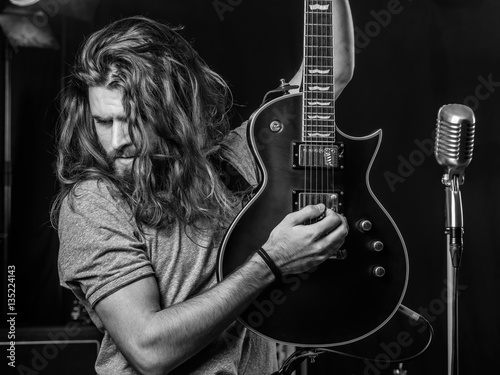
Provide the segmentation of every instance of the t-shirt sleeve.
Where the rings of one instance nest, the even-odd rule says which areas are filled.
[[[132,216],[118,201],[114,199],[109,187],[104,182],[90,181],[82,184],[76,189],[70,205],[68,196],[63,202],[60,213],[58,230],[60,242],[58,265],[61,284],[72,289],[77,296],[85,298],[92,307],[102,299],[130,283],[154,274],[151,264],[148,257],[146,245],[134,223]]]
[[[261,179],[260,175],[260,171],[256,164],[255,157],[250,148],[247,133],[248,122],[244,122],[243,124],[230,132],[221,144],[223,158],[227,160],[238,172],[242,176],[243,176],[250,186],[254,188],[256,187]]]

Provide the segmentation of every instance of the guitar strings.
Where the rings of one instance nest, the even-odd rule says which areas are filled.
[[[338,156],[335,147],[336,118],[335,107],[336,96],[334,47],[335,43],[332,0],[326,0],[327,9],[312,6],[313,1],[309,0],[305,2],[304,54],[306,59],[303,75],[303,96],[303,117],[304,125],[303,129],[304,153],[304,198],[301,205],[324,203],[331,206],[335,203],[330,197],[334,197],[335,191],[335,164]],[[325,86],[327,86],[328,90],[319,90]],[[322,134],[327,139],[322,139]],[[328,119],[323,116],[330,116]]]
[[[320,191],[318,191],[317,175],[314,174],[314,164],[318,164],[317,144],[317,134],[319,134],[318,121],[315,115],[318,115],[317,104],[313,104],[319,100],[319,95],[317,73],[316,69],[319,69],[320,59],[319,61],[320,55],[319,45],[317,12],[312,7],[312,1],[311,4],[311,25],[310,29],[311,31],[309,39],[311,45],[310,50],[313,64],[309,72],[311,81],[309,89],[311,100],[309,103],[310,117],[310,149],[312,162],[311,163],[309,179],[311,196],[315,204],[320,203],[319,196]],[[313,186],[316,186],[316,195],[313,191]]]
[[[317,11],[311,9],[312,15],[312,23],[311,27],[312,31],[311,33],[312,35],[311,39],[312,49],[311,53],[313,56],[314,64],[313,69],[318,69],[318,51],[319,53],[318,44],[318,33],[317,26],[318,22],[317,17]],[[311,197],[314,197],[314,203],[318,204],[318,196],[314,192],[314,186],[318,187],[317,180],[317,175],[314,174],[314,164],[319,162],[315,151],[315,147],[318,143],[314,141],[315,136],[311,136],[311,150],[313,157],[313,161],[310,167],[310,191]],[[311,79],[313,87],[318,85],[317,73],[311,74]],[[319,90],[313,90],[312,92],[313,102],[317,101],[319,98]],[[314,132],[318,132],[318,120],[313,117],[312,121]],[[314,109],[314,105],[310,105],[310,109],[312,110],[312,117],[318,113]]]
[[[323,25],[324,21],[324,11],[317,8],[316,14],[317,14],[315,23],[317,30],[316,34],[318,39],[319,63],[318,69],[324,69],[324,29]],[[322,138],[320,137],[317,142],[318,146],[319,158],[318,163],[320,166],[317,170],[318,175],[316,178],[317,181],[316,186],[321,186],[319,198],[320,202],[326,204],[324,197],[324,176],[325,168],[323,167],[324,159],[324,150]],[[320,134],[324,131],[323,126],[324,120],[321,119],[323,112],[322,106],[318,106],[316,113],[320,116],[317,120],[317,128]],[[321,91],[317,90],[317,101],[323,101],[327,91]],[[319,83],[326,84],[322,78],[323,73],[317,73],[317,85],[320,87]]]
[[[309,64],[307,50],[308,47],[307,42],[308,18],[308,1],[304,1],[304,17],[303,50],[303,54],[305,62],[302,74],[303,81],[302,82],[302,128],[301,141],[305,141],[306,129],[306,111],[308,80],[307,76],[307,72]],[[299,193],[298,205],[297,209],[302,209],[302,203],[300,199],[300,195]],[[304,168],[304,191],[305,189],[306,173]],[[305,151],[303,157],[307,156],[307,152],[306,154]],[[301,152],[299,148],[299,153]]]
[[[325,52],[325,47],[324,43],[325,35],[324,23],[325,19],[324,15],[324,11],[317,9],[317,18],[316,22],[318,31],[317,33],[319,41],[319,49],[318,47],[320,58],[319,69],[325,69],[325,58],[324,60]],[[323,167],[325,160],[324,146],[320,145],[319,148],[319,157],[322,159],[319,163],[321,167],[318,171],[320,172],[317,178],[319,180],[319,186],[321,186],[320,201],[326,205],[324,186],[324,180],[325,168],[327,171],[328,168]],[[317,112],[320,116],[317,121],[318,123],[318,129],[320,129],[320,134],[325,131],[323,125],[325,121],[320,118],[324,115],[324,111],[322,106],[319,106]],[[324,100],[325,95],[328,91],[322,92],[318,91],[318,99]],[[321,78],[324,73],[318,73],[317,77],[319,81],[323,84],[325,84],[325,80]],[[319,143],[323,144],[323,140]]]
[[[333,117],[332,128],[333,135],[331,141],[332,163],[333,163],[331,175],[332,183],[332,189],[331,193],[333,197],[335,194],[335,161],[339,159],[335,155],[336,129],[336,96],[335,73],[335,27],[333,9],[333,1],[329,1],[329,4],[331,21],[329,26],[331,31],[331,55],[332,57],[331,62],[332,98],[332,113]]]
[[[308,29],[308,35],[309,53],[311,65],[315,64],[314,63],[314,43],[313,39],[314,33],[314,16],[313,9],[309,8],[310,15],[309,19],[310,25]],[[309,178],[306,179],[306,183],[309,182],[309,185],[307,191],[309,197],[313,197],[311,189],[312,183],[312,161],[305,167],[309,168],[308,173]],[[308,82],[309,80],[308,90],[307,92],[309,97],[314,96],[314,91],[312,89],[313,78],[309,69],[308,75],[309,75]],[[307,139],[308,143],[307,148],[310,155],[311,159],[313,159],[312,146],[312,137],[308,135]],[[310,125],[314,124],[314,120],[309,117],[310,106],[308,106],[308,112],[307,117]],[[308,133],[311,131],[309,126],[308,128]],[[307,203],[312,203],[311,201]],[[311,2],[308,3],[311,4]]]
[[[303,114],[302,141],[304,142],[303,159],[305,164],[304,167],[304,175],[303,200],[299,200],[299,208],[303,208],[308,202],[307,198],[308,188],[307,184],[308,178],[309,150],[308,127],[309,123],[307,111],[308,107],[308,100],[310,93],[310,77],[309,72],[311,63],[310,46],[309,44],[310,14],[309,0],[304,3],[305,8],[304,11],[304,54],[305,62],[303,74]]]

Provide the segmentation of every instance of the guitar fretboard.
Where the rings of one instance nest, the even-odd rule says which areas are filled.
[[[315,141],[322,142],[335,140],[335,98],[334,75],[334,46],[332,0],[305,0],[304,38],[304,55],[303,90],[303,141]]]

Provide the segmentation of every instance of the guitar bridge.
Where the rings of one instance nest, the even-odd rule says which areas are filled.
[[[308,167],[323,168],[343,168],[343,143],[337,143],[323,144],[315,143],[301,143],[293,142],[293,169],[300,169]]]

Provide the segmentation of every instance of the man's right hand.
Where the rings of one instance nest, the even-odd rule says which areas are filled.
[[[341,247],[348,232],[348,226],[346,218],[327,208],[323,204],[307,206],[300,210],[289,214],[273,229],[267,241],[262,247],[269,255],[284,275],[305,272],[325,261],[333,252]],[[313,224],[303,224],[307,221],[317,219],[323,215],[325,216]]]

